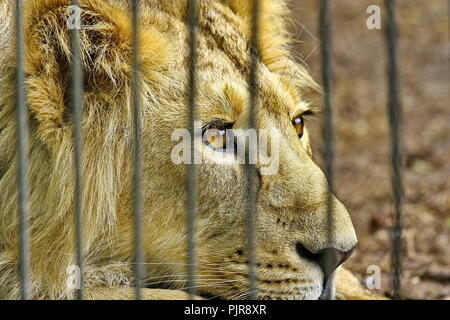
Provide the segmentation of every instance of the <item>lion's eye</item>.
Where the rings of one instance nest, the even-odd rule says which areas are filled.
[[[226,151],[227,143],[231,146],[230,144],[232,139],[232,134],[228,130],[232,128],[232,124],[228,123],[216,122],[207,126],[203,131],[203,142],[207,145],[213,149],[217,151]]]
[[[302,138],[304,129],[304,120],[302,116],[297,116],[297,117],[293,119],[292,123],[294,127],[299,138]]]

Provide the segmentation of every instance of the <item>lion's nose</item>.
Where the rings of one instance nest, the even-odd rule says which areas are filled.
[[[350,250],[346,251],[342,251],[335,248],[326,248],[321,250],[316,253],[311,252],[304,246],[298,242],[296,245],[296,250],[300,257],[304,258],[308,260],[316,263],[320,266],[326,277],[328,277],[335,269],[349,258],[354,250],[355,246],[353,246]]]

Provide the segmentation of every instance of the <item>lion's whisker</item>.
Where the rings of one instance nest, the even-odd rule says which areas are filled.
[[[239,291],[232,296],[231,295],[230,299],[234,299],[235,296],[239,296],[240,295],[249,289],[245,289],[240,291]],[[209,298],[208,300],[211,300],[225,295],[229,294],[229,292],[226,292]]]
[[[205,278],[201,279],[195,280],[196,282],[215,281],[219,281],[215,283],[239,282],[243,281],[241,280],[226,280],[214,278]],[[166,280],[150,282],[151,283],[146,283],[144,284],[148,286],[152,285],[164,283],[172,283],[181,282],[185,282],[188,280],[180,280],[173,279],[169,280]]]

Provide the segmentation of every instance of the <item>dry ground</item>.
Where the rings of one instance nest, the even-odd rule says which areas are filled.
[[[449,28],[447,0],[398,0],[398,21],[400,33],[401,88],[404,116],[403,138],[405,163],[404,180],[405,195],[404,212],[404,234],[406,249],[404,260],[403,291],[405,297],[413,299],[450,299],[450,155]],[[386,113],[386,66],[383,19],[381,30],[368,30],[366,26],[366,8],[372,4],[378,4],[384,12],[383,2],[379,0],[332,0],[335,82],[333,98],[334,102],[336,139],[336,157],[335,162],[337,195],[345,203],[351,214],[358,234],[359,247],[346,265],[363,279],[367,276],[367,266],[378,265],[382,271],[382,286],[381,293],[389,295],[391,289],[389,272],[391,243],[390,235],[392,210],[388,119]],[[318,0],[294,0],[293,7],[296,37],[302,42],[297,45],[297,51],[310,67],[316,79],[320,82],[320,53],[318,37]],[[313,125],[313,140],[317,159],[321,162],[320,121]],[[317,103],[323,103],[316,97]]]

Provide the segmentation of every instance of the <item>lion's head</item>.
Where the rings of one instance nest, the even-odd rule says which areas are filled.
[[[316,86],[306,70],[291,57],[285,24],[287,10],[284,1],[262,0],[259,47],[255,49],[258,75],[256,129],[279,134],[266,136],[270,152],[277,154],[276,172],[271,174],[260,172],[268,166],[256,161],[256,173],[251,182],[257,187],[255,236],[258,297],[264,299],[318,299],[323,292],[325,280],[324,254],[331,253],[333,270],[348,257],[356,243],[356,236],[346,208],[333,195],[328,213],[328,186],[325,176],[312,159],[307,120],[312,111],[304,96],[307,91]],[[198,145],[203,161],[197,165],[198,183],[196,238],[197,290],[202,295],[230,299],[248,297],[248,253],[246,247],[246,168],[235,158],[225,163],[217,160],[232,133],[225,129],[246,129],[249,113],[250,31],[251,1],[229,0],[199,0],[196,115],[205,134]],[[83,233],[87,286],[129,284],[132,280],[133,237],[132,180],[131,25],[126,2],[117,0],[81,0],[83,26],[81,30],[85,74],[84,121],[84,229]],[[175,129],[188,128],[188,77],[189,53],[186,1],[142,0],[141,32],[142,80],[141,94],[143,138],[142,142],[144,211],[142,231],[145,262],[145,282],[148,287],[185,289],[187,280],[186,165],[173,160],[180,142]],[[67,0],[41,0],[28,7],[26,21],[28,102],[31,114],[30,189],[34,279],[36,286],[56,286],[48,290],[56,297],[65,282],[64,270],[74,259],[64,254],[73,250],[73,228],[69,221],[73,211],[73,169],[70,113],[68,109],[69,39],[65,24]],[[0,150],[0,169],[5,168],[0,179],[0,213],[9,224],[2,224],[2,251],[7,252],[14,241],[15,209],[13,157],[13,147]],[[12,137],[12,125],[7,121],[13,113],[13,101],[10,95],[2,99],[0,114],[0,145]],[[0,261],[14,261],[14,254],[4,253]],[[58,265],[45,270],[45,260],[58,261]],[[216,129],[214,136],[209,136],[205,129]],[[333,222],[331,230],[327,227],[330,216]]]

